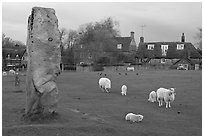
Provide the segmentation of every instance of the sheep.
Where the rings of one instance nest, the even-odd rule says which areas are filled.
[[[4,70],[2,75],[5,76],[7,75],[7,71],[6,73]]]
[[[150,102],[154,102],[152,103],[156,102],[157,98],[156,100],[157,96],[157,95],[155,91],[151,91],[149,94],[149,98],[148,101]]]
[[[169,104],[175,100],[176,91],[175,93],[175,88],[171,88],[168,90],[171,90],[167,93],[165,93],[164,97],[164,101],[166,104],[166,108],[168,108],[169,107],[170,109],[171,105]]]
[[[130,120],[130,116],[134,113],[129,113],[125,116],[125,120],[128,120],[126,121]]]
[[[103,92],[107,91],[105,92],[109,93],[111,88],[111,83],[110,79],[106,78],[100,78],[99,81],[99,86]]]
[[[15,74],[15,71],[13,70],[9,70],[9,74],[12,74],[10,75]]]
[[[126,85],[122,85],[121,90],[122,91],[121,94],[125,96],[126,96],[127,92],[127,86]]]
[[[157,95],[157,100],[159,103],[159,107],[162,106],[163,102],[163,99],[166,104],[166,108],[171,107],[170,104],[171,101],[172,103],[175,99],[175,94],[176,96],[175,89],[176,88],[165,89],[167,88],[159,88],[156,93]]]
[[[141,122],[143,120],[144,116],[139,114],[137,115],[133,113],[128,113],[125,117],[126,122],[127,121],[136,122]]]
[[[134,67],[127,67],[127,71],[134,71]]]

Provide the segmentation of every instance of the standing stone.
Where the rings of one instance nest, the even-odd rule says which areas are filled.
[[[38,7],[34,7],[31,14],[28,19],[28,27],[27,42],[28,64],[26,80],[26,94],[27,92],[26,99],[27,103],[26,104],[26,113],[27,115],[35,113],[50,112],[55,112],[57,107],[58,99],[58,91],[56,83],[56,79],[60,72],[60,63],[61,59],[60,46],[60,32],[58,28],[58,21],[54,9]]]

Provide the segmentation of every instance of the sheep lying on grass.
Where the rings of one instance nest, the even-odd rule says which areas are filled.
[[[171,107],[170,103],[174,101],[175,99],[175,94],[176,96],[175,89],[175,88],[166,89],[164,88],[159,88],[157,91],[157,101],[159,102],[159,106],[162,106],[163,102],[162,104],[163,101],[163,99],[166,104],[166,108]]]
[[[155,91],[151,91],[153,92],[150,92],[148,101],[150,102],[154,102],[152,103],[156,102],[157,95]]]
[[[125,117],[126,122],[127,121],[134,122],[141,122],[143,120],[144,116],[139,114],[137,115],[133,113],[128,113]]]
[[[121,87],[121,92],[122,90],[121,94],[125,96],[126,96],[127,92],[127,87],[128,86],[124,85]]]
[[[111,83],[110,79],[106,78],[100,78],[99,81],[99,86],[103,92],[107,91],[105,92],[109,93],[111,88]]]

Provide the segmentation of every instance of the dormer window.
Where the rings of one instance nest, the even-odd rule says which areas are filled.
[[[154,44],[148,44],[148,48],[147,46],[148,50],[153,50],[154,48]]]
[[[117,49],[122,49],[122,44],[117,44]]]
[[[168,45],[161,45],[162,55],[162,56],[166,56],[168,49]]]
[[[184,44],[177,44],[177,50],[183,50],[184,48]]]

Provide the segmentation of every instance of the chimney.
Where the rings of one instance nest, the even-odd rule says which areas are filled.
[[[181,40],[181,42],[185,42],[185,37],[184,33],[182,33]]]
[[[134,40],[134,32],[130,32],[131,41],[132,40]]]
[[[134,37],[134,32],[130,32],[130,36],[131,40],[130,45],[130,51],[134,51],[137,50],[136,43]]]
[[[140,37],[140,43],[144,43],[144,37]]]

